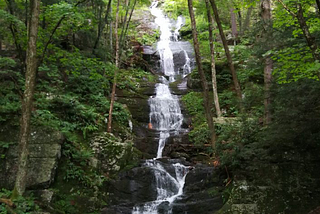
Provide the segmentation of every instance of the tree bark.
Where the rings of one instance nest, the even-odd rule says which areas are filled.
[[[112,19],[111,19],[109,27],[110,27],[109,35],[110,47],[110,54],[113,55],[113,24]],[[112,14],[112,6],[111,4],[109,14]]]
[[[265,60],[264,75],[264,125],[267,125],[271,123],[271,113],[270,109],[271,101],[271,95],[270,91],[272,80],[273,61],[272,60],[270,56],[266,56]],[[270,33],[270,28],[271,24],[270,24],[272,17],[271,8],[271,4],[270,0],[262,0],[261,3],[261,17],[264,22],[264,32],[261,34],[265,37],[264,41],[267,42],[267,38],[268,38],[267,34]]]
[[[237,96],[240,102],[240,107],[241,105],[242,99],[242,95],[239,81],[238,80],[234,65],[232,59],[229,48],[228,47],[227,41],[225,36],[223,30],[219,16],[217,6],[216,8],[215,0],[210,0],[211,5],[214,13],[215,18],[219,31],[220,35],[224,48],[227,59],[232,76],[235,89]],[[241,109],[242,111],[242,106]]]
[[[209,32],[210,53],[211,55],[211,63],[212,81],[213,95],[215,106],[216,114],[218,118],[222,116],[221,112],[220,107],[218,94],[217,89],[216,70],[215,63],[214,49],[213,38],[213,20],[210,9],[209,1],[207,0],[205,0],[207,11],[208,24]]]
[[[33,100],[37,67],[37,38],[39,22],[40,6],[40,0],[31,0],[30,3],[31,14],[28,29],[28,43],[26,59],[26,73],[25,88],[24,95],[22,103],[22,114],[20,124],[19,146],[19,150],[18,169],[13,193],[13,197],[20,196],[25,192],[26,184],[27,170],[28,152],[28,146],[30,134],[30,126],[31,112]]]
[[[237,25],[236,20],[236,16],[234,12],[234,8],[231,8],[230,11],[231,23],[231,27],[232,35],[234,39],[234,43],[236,46],[236,40],[238,36]]]
[[[253,7],[251,7],[253,6],[249,7],[247,12],[246,14],[246,18],[245,18],[242,30],[240,34],[243,35],[249,27],[250,23],[251,14],[252,14]]]
[[[243,23],[242,22],[242,14],[240,8],[237,8],[238,12],[238,19],[239,27],[239,31],[242,32]]]
[[[316,2],[318,10],[319,16],[320,14],[320,0],[316,0]]]
[[[126,14],[125,12],[124,20],[122,24],[122,28],[120,38],[120,46],[121,48],[122,39],[123,41],[125,27],[128,20],[128,15],[130,8],[130,2],[129,0],[125,0]]]
[[[204,73],[202,65],[199,47],[198,37],[197,36],[196,23],[193,10],[192,0],[188,0],[188,5],[191,22],[193,40],[195,52],[195,56],[199,74],[201,79],[202,89],[203,87],[205,113],[206,117],[206,118],[211,135],[211,142],[213,149],[215,149],[216,137],[215,129],[213,121],[212,113],[211,112],[212,104],[210,101],[209,96],[209,92],[207,82]]]
[[[102,14],[102,5],[100,11],[101,11],[100,13],[98,29],[98,33],[95,43],[94,42],[93,52],[94,54],[94,52],[98,47],[101,36],[102,33],[104,29],[107,22],[107,21],[109,14],[112,0],[109,0],[108,3],[106,13],[103,21],[101,16]]]
[[[114,104],[116,87],[117,81],[117,72],[119,68],[119,38],[118,33],[119,15],[119,8],[120,0],[118,0],[117,3],[116,17],[115,28],[115,50],[115,55],[116,53],[115,60],[116,68],[114,73],[114,77],[112,91],[110,104],[109,115],[107,132],[111,133],[112,131],[112,116],[113,108]]]
[[[320,53],[318,52],[318,48],[314,37],[311,34],[308,27],[304,17],[303,14],[303,9],[301,4],[299,2],[298,6],[298,10],[297,17],[300,27],[303,32],[304,36],[311,51],[313,56],[314,60],[319,60],[320,62]]]

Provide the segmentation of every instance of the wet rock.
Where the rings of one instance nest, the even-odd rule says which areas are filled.
[[[154,174],[150,168],[143,166],[137,167],[129,171],[120,174],[119,178],[113,182],[110,186],[110,196],[112,205],[118,205],[123,207],[132,208],[134,204],[138,204],[153,200],[155,200],[157,196],[156,188],[154,185],[155,181]]]

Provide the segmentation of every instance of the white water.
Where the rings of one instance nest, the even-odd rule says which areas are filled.
[[[163,163],[157,159],[162,157],[164,147],[165,149],[166,140],[170,137],[170,133],[174,134],[180,131],[183,120],[183,116],[180,108],[178,96],[172,94],[169,88],[169,83],[175,81],[175,76],[179,74],[179,71],[175,71],[174,68],[173,54],[169,44],[173,42],[178,42],[179,30],[183,24],[183,17],[178,18],[175,26],[172,26],[171,20],[164,15],[161,9],[157,8],[158,2],[156,1],[152,3],[150,10],[152,15],[156,17],[155,22],[159,27],[161,33],[160,40],[157,44],[157,49],[160,55],[161,67],[163,74],[168,78],[162,77],[160,79],[161,83],[156,84],[156,95],[149,99],[150,112],[149,119],[153,129],[160,132],[157,157],[146,161],[144,166],[151,168],[154,173],[156,190],[157,194],[156,200],[148,202],[142,205],[136,205],[133,209],[132,214],[158,214],[159,205],[165,203],[168,209],[163,213],[172,214],[172,208],[171,204],[180,196],[183,194],[183,188],[185,183],[185,179],[189,168],[179,163],[175,163],[171,165],[167,165],[166,168],[174,169],[174,174],[170,174],[165,168]],[[190,60],[186,51],[184,51],[186,59],[186,62],[183,68],[183,77],[191,72],[190,64]],[[174,32],[172,29],[175,28]]]
[[[191,60],[188,55],[186,51],[184,50],[183,50],[185,57],[185,61],[186,59],[185,65],[183,67],[183,74],[182,72],[183,77],[184,77],[190,73],[191,73],[192,69],[191,68]]]
[[[174,41],[178,41],[179,39],[180,34],[179,31],[184,24],[185,24],[185,20],[184,19],[182,16],[179,16],[177,20],[176,26],[175,26],[176,28],[173,34],[173,39]]]

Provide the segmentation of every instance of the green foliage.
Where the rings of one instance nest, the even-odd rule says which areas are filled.
[[[273,73],[277,76],[278,83],[288,83],[292,81],[297,81],[297,80],[306,78],[319,80],[319,62],[313,60],[313,58],[308,47],[304,47],[300,45],[293,45],[295,46],[285,48],[281,50],[273,52],[275,55],[271,58],[277,62],[277,66]]]
[[[256,118],[246,119],[245,117],[240,121],[233,121],[229,123],[225,124],[221,124],[219,130],[219,136],[217,146],[217,151],[220,156],[220,160],[223,165],[229,166],[233,168],[240,168],[242,161],[251,160],[259,155],[259,154],[255,148],[252,148],[259,139],[258,134],[260,130],[260,127]]]
[[[209,142],[210,142],[210,131],[206,122],[203,123],[194,127],[189,133],[189,140],[195,144],[195,145],[200,147]]]
[[[83,146],[79,143],[69,143],[64,145],[63,151],[62,153],[66,161],[65,166],[66,168],[64,178],[67,181],[77,181],[82,185],[86,187],[92,188],[96,186],[102,185],[103,177],[97,173],[95,169],[90,166],[90,160],[93,156],[93,152],[91,148],[87,148]]]
[[[7,150],[10,146],[14,144],[14,142],[0,141],[0,160],[5,158],[7,156],[5,155]]]
[[[4,203],[0,203],[0,213],[3,214],[8,214],[12,213],[12,211],[17,214],[30,214],[34,212],[41,211],[39,207],[35,202],[35,198],[31,195],[24,197],[20,196],[16,199],[12,201],[14,203],[15,207],[10,209],[10,212]],[[0,192],[0,198],[10,198],[10,197],[12,193],[11,191],[4,189],[3,188]]]
[[[140,37],[137,37],[137,41],[140,43],[144,45],[149,45],[151,46],[157,42],[159,37],[160,37],[160,33],[159,30],[155,30],[152,34],[144,34]]]
[[[201,93],[193,92],[191,92],[183,96],[182,100],[187,109],[189,114],[194,116],[200,113],[204,113],[203,98]]]
[[[273,117],[274,121],[266,131],[264,144],[270,147],[271,153],[281,152],[280,149],[288,151],[289,150],[295,150],[298,152],[304,152],[309,151],[310,155],[320,146],[319,141],[320,137],[319,128],[319,120],[320,122],[319,111],[320,102],[319,95],[319,82],[314,80],[309,80],[301,80],[280,86],[275,89],[273,93],[274,99],[274,115]]]
[[[19,112],[21,103],[20,102],[20,97],[18,93],[22,88],[23,80],[21,73],[15,71],[17,63],[10,58],[0,56],[0,79],[4,79],[1,81],[0,94],[0,123],[5,122],[10,119],[12,119],[12,116],[18,112]]]

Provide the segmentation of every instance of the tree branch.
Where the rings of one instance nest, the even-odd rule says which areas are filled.
[[[286,11],[290,13],[292,16],[296,18],[298,16],[296,14],[292,12],[288,6],[284,4],[285,3],[281,0],[277,0],[283,7]]]

